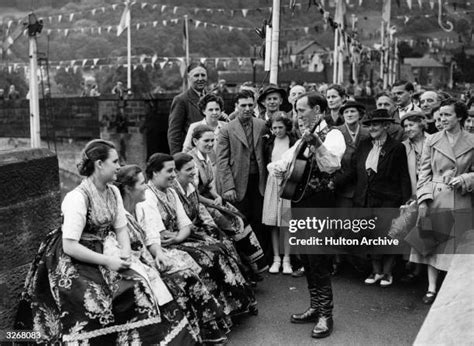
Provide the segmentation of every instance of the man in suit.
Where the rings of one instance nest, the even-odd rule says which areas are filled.
[[[266,180],[266,169],[263,154],[263,137],[268,131],[264,121],[254,117],[255,100],[253,94],[246,90],[237,93],[236,102],[238,113],[236,118],[224,126],[219,133],[216,151],[217,157],[216,178],[220,181],[216,184],[222,188],[220,192],[224,199],[234,204],[246,217],[257,236],[264,250],[269,247],[269,232],[262,232],[262,219],[263,199]]]
[[[178,95],[173,99],[170,111],[168,127],[168,142],[171,155],[182,151],[186,133],[190,124],[204,119],[204,115],[199,108],[198,104],[200,97],[204,96],[205,87],[207,86],[207,71],[205,66],[200,63],[192,63],[187,68],[189,89],[188,90]]]

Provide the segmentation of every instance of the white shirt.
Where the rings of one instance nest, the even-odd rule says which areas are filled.
[[[315,151],[317,165],[322,172],[330,173],[330,174],[341,168],[341,160],[346,149],[345,141],[342,132],[336,129],[333,129],[328,132],[322,145],[318,147]],[[285,172],[291,163],[296,149],[301,141],[300,138],[294,145],[283,154],[281,160],[274,162],[268,164],[267,168],[271,173],[276,168],[284,167]],[[327,127],[325,120],[322,120],[316,129],[314,133],[318,133]]]
[[[160,232],[166,230],[158,206],[158,199],[154,193],[148,189],[145,192],[145,201],[137,204],[136,209],[137,220],[145,233],[145,245],[149,246],[153,244],[161,244]],[[171,189],[176,201],[176,208],[178,228],[181,229],[192,224],[192,222],[187,215],[181,202],[176,192],[172,189]]]
[[[421,113],[421,109],[418,107],[412,102],[406,106],[402,108],[399,108],[399,119],[402,120],[407,113],[411,111],[420,111]]]
[[[63,215],[62,234],[62,238],[75,240],[79,241],[81,239],[82,233],[86,225],[87,208],[88,209],[86,198],[83,193],[82,193],[77,190],[73,190],[66,195],[61,206],[61,210]],[[113,185],[109,185],[117,199],[117,211],[113,225],[116,230],[127,226],[128,222],[126,216],[122,198],[117,187]]]

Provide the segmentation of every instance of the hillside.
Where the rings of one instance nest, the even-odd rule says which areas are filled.
[[[190,17],[190,50],[193,55],[206,57],[249,56],[252,45],[261,45],[262,41],[254,32],[254,28],[261,27],[264,20],[271,17],[269,8],[273,2],[267,0],[196,0],[139,0],[132,8],[132,27],[133,55],[148,54],[168,57],[183,56],[182,31],[184,14]],[[46,51],[51,61],[91,58],[100,58],[125,55],[126,35],[116,36],[116,26],[119,22],[123,9],[122,1],[99,0],[69,1],[61,0],[3,0],[0,11],[4,23],[2,36],[5,36],[5,23],[16,20],[10,28],[10,33],[14,28],[17,20],[31,4],[35,4],[35,13],[44,19],[44,30],[38,42],[40,50]],[[317,39],[331,46],[332,33],[324,23],[323,17],[314,5],[308,9],[307,0],[301,0],[293,16],[288,7],[288,1],[282,1],[281,28],[281,48],[290,40],[306,40]],[[397,33],[414,37],[432,32],[439,31],[436,18],[437,8],[431,9],[426,0],[423,9],[414,4],[411,12],[404,1],[400,1],[400,8],[393,0],[392,9],[392,24],[397,27]],[[381,4],[380,0],[364,0],[362,6],[358,7],[358,1],[351,0],[348,9],[347,21],[350,26],[351,14],[357,15],[360,35],[362,43],[371,44],[379,41]],[[12,46],[10,60],[26,60],[27,43],[25,39],[20,39]],[[332,15],[335,9],[329,5],[333,2],[326,0],[327,8]],[[466,16],[457,16],[457,21],[466,20]],[[457,40],[457,35],[454,31],[451,36]],[[5,5],[16,6],[8,8],[1,8]],[[405,23],[406,16],[411,19]],[[246,15],[241,9],[247,9]]]

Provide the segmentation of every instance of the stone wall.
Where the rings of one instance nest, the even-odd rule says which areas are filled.
[[[27,272],[41,241],[48,232],[60,225],[60,198],[58,161],[56,155],[46,149],[18,149],[9,151],[0,151],[0,206],[0,329],[12,329],[14,316]]]

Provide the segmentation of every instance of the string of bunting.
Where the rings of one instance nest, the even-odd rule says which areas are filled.
[[[79,27],[50,29],[44,30],[48,36],[54,33],[62,34],[67,37],[72,32],[85,34],[86,33],[97,34],[116,32],[118,27],[115,25],[106,25],[108,26],[90,27]],[[252,32],[256,30],[252,27],[244,27],[225,25],[203,21],[190,18],[189,22],[194,24],[194,28],[210,28],[224,30],[231,32],[235,30],[240,31],[247,31]],[[184,21],[184,18],[173,18],[175,19],[170,19],[158,21],[143,22],[137,23],[132,25],[132,28],[138,30],[148,27],[152,27],[154,28],[161,24],[165,27],[169,25],[176,25]],[[303,31],[307,34],[309,33],[310,27],[306,26],[300,26],[302,27],[283,28],[279,31],[286,32]]]
[[[214,14],[215,13],[228,14],[233,18],[236,13],[240,13],[245,19],[249,13],[256,12],[260,13],[264,11],[272,12],[272,7],[236,8],[232,9],[218,8],[209,8],[189,7],[153,4],[146,2],[137,2],[135,1],[130,4],[135,5],[142,10],[158,10],[162,13],[169,11],[176,15],[180,11],[187,13],[193,13],[196,15],[200,13]],[[77,17],[90,15],[94,16],[99,13],[104,13],[109,10],[116,11],[119,7],[122,11],[123,2],[88,9],[59,14],[45,16],[43,19],[51,24],[54,22],[60,23],[64,20],[71,22]],[[287,8],[293,13],[297,10],[302,10],[302,4],[291,1],[290,5],[281,5],[283,10]],[[419,9],[423,9],[423,2],[428,3],[432,11],[435,7],[435,0],[418,0]],[[7,30],[15,23],[22,26],[23,18],[20,19],[7,21]],[[452,5],[455,11],[454,14],[461,13],[467,14],[473,12],[468,10],[462,11],[457,9],[457,4],[455,1]],[[402,16],[398,16],[394,18],[405,20],[405,23],[412,18],[417,17]],[[413,9],[413,0],[406,0],[409,9]],[[436,15],[431,14],[427,14],[423,17],[436,17]],[[466,2],[464,6],[471,6],[472,2]],[[364,0],[359,0],[359,6],[362,6]],[[321,0],[323,8],[325,1]],[[350,5],[350,0],[345,0]],[[39,16],[41,16],[41,12],[38,12]]]
[[[175,16],[179,11],[183,11],[186,13],[193,13],[196,15],[199,13],[203,13],[212,14],[217,13],[228,14],[232,17],[234,17],[236,13],[241,13],[245,19],[250,12],[255,12],[272,11],[272,7],[241,8],[239,9],[209,8],[187,7],[166,5],[152,4],[145,2],[137,2],[135,1],[130,3],[130,7],[135,5],[142,10],[159,10],[161,14],[167,11],[171,11]],[[61,23],[65,20],[72,22],[76,18],[82,16],[90,15],[94,16],[99,13],[104,13],[109,10],[116,11],[120,6],[122,11],[123,3],[109,5],[84,10],[46,16],[42,19],[51,24],[54,22]],[[11,20],[7,21],[7,30],[16,22],[18,25],[22,25],[23,18],[16,20]],[[303,5],[297,3],[295,8],[301,9]],[[284,6],[283,4],[282,8],[289,8],[289,6]],[[41,17],[41,11],[37,14]]]
[[[114,67],[126,65],[126,56],[120,56],[118,57],[97,58],[75,59],[71,60],[51,61],[49,63],[50,68],[54,68],[59,69],[63,68],[67,70],[72,69],[77,70],[77,68]],[[144,68],[150,66],[154,68],[158,66],[162,69],[169,64],[176,64],[180,65],[185,64],[185,57],[160,57],[156,55],[144,55],[136,55],[132,56],[132,64],[134,69],[140,66]],[[252,66],[252,60],[248,57],[219,57],[211,58],[203,57],[198,60],[204,64],[214,64],[216,68],[220,63],[225,67],[232,63],[238,64],[240,66],[247,65]],[[8,68],[15,71],[21,68],[29,67],[29,63],[23,63],[17,62],[15,63],[0,63],[1,68]]]

